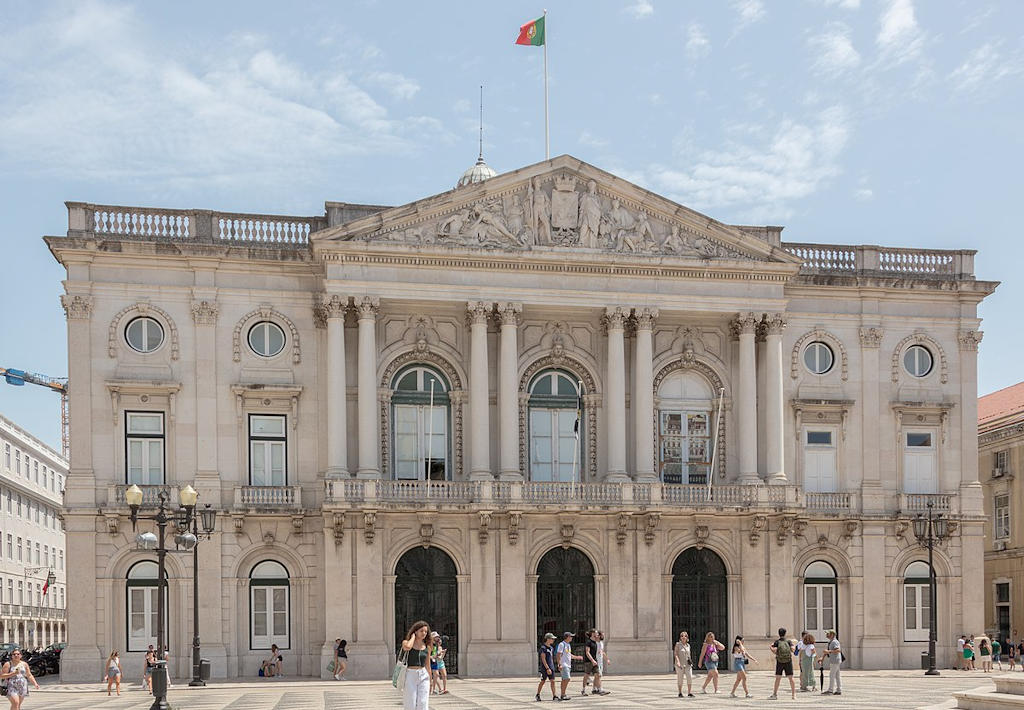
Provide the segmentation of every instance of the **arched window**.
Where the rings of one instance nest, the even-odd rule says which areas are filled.
[[[583,419],[582,410],[582,383],[569,373],[561,370],[545,370],[534,377],[529,388],[529,426],[530,478],[536,481],[579,481],[582,462]]]
[[[929,580],[929,568],[926,562],[920,561],[913,561],[906,567],[904,574],[904,635],[905,641],[927,641],[929,636],[930,608],[931,604]]]
[[[126,647],[128,651],[146,651],[149,645],[157,645],[158,595],[158,565],[151,561],[142,561],[135,564],[129,569],[126,579],[127,626],[127,640]],[[169,628],[167,621],[169,617],[169,609],[165,609],[165,630]]]
[[[255,565],[250,574],[250,649],[269,649],[273,643],[280,649],[290,649],[290,582],[288,573],[285,567],[276,561],[266,560]]]
[[[661,480],[666,483],[681,484],[706,484],[710,469],[713,446],[713,393],[710,384],[699,374],[691,370],[681,370],[668,375],[661,384],[657,393],[659,452],[658,462]]]
[[[421,365],[412,365],[399,371],[392,381],[392,405],[394,478],[405,480],[446,480],[451,478],[449,425],[450,419],[450,386],[447,380],[433,368]]]
[[[824,639],[826,630],[838,628],[838,612],[836,574],[832,566],[825,561],[814,561],[804,571],[804,628],[814,635],[815,639]]]

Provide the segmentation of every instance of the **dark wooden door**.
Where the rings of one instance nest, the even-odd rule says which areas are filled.
[[[573,642],[575,655],[583,655],[582,646],[585,641],[585,633],[594,627],[596,622],[594,591],[594,572],[591,561],[578,549],[557,547],[545,554],[538,565],[537,598],[537,640],[539,644],[547,632],[556,635],[556,644],[561,641],[564,631],[570,631],[576,634]],[[582,670],[582,661],[573,661],[573,670]]]
[[[445,666],[450,675],[458,675],[458,596],[455,564],[444,551],[433,547],[417,547],[405,553],[396,566],[395,595],[395,621],[396,649],[400,648],[401,643],[412,624],[419,620],[427,621],[432,631],[437,631],[442,636],[442,646],[446,649]]]
[[[717,554],[707,549],[689,548],[679,555],[673,566],[672,595],[672,638],[676,639],[681,631],[687,631],[690,639],[692,657],[696,668],[705,635],[709,631],[714,633],[716,639],[727,648],[721,658],[730,658],[731,640],[728,635],[728,591],[725,565]],[[719,670],[729,670],[729,663],[719,661]]]

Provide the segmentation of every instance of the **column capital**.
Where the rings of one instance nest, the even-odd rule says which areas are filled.
[[[607,332],[614,329],[623,330],[626,322],[630,315],[630,308],[621,306],[608,306],[602,319]]]
[[[659,309],[655,307],[639,307],[634,309],[634,319],[637,330],[653,330],[655,320],[659,315]]]
[[[971,329],[966,330],[961,330],[958,334],[958,340],[961,351],[977,351],[979,345],[983,338],[983,332]]]
[[[783,313],[765,313],[762,317],[763,328],[766,335],[780,335],[787,324]]]
[[[379,297],[365,296],[354,301],[354,305],[357,311],[359,320],[368,319],[375,320],[379,312],[380,301]]]
[[[91,296],[75,294],[63,294],[60,298],[67,320],[78,319],[90,319],[93,307],[93,300]]]
[[[196,325],[216,325],[219,313],[219,308],[216,301],[211,301],[203,300],[201,301],[194,301],[191,305],[191,311],[193,319]]]
[[[884,332],[882,328],[873,326],[869,327],[861,327],[859,330],[859,336],[862,347],[869,348],[878,348],[883,338]]]
[[[497,302],[496,309],[501,321],[501,325],[518,325],[520,321],[523,304],[508,302]]]
[[[345,314],[349,307],[349,298],[342,295],[322,293],[319,298],[319,309],[324,319],[328,320],[336,318],[344,318]],[[375,301],[377,306],[379,306],[379,299],[370,299]]]
[[[748,334],[755,334],[758,322],[757,318],[753,312],[748,312],[744,313],[739,313],[729,322],[730,333],[733,338],[737,338],[741,335]]]
[[[467,316],[471,325],[483,324],[486,325],[489,316],[492,310],[492,304],[484,301],[471,301],[467,303]]]

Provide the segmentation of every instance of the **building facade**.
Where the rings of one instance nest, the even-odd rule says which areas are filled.
[[[65,568],[65,535],[62,522],[63,493],[68,465],[63,457],[7,418],[0,414],[0,557],[0,642],[16,643],[26,648],[42,647],[66,640],[66,624],[67,580]],[[46,584],[51,571],[55,580],[52,585]]]
[[[976,306],[996,285],[974,279],[973,252],[781,243],[781,228],[722,224],[566,155],[396,208],[328,202],[323,217],[288,217],[69,204],[69,233],[45,240],[68,274],[63,302],[68,320],[72,458],[65,502],[75,607],[62,669],[66,679],[94,676],[97,658],[114,646],[133,658],[154,640],[156,573],[152,555],[135,549],[123,490],[139,483],[151,505],[159,492],[191,484],[221,512],[217,532],[199,550],[201,645],[217,676],[253,675],[272,642],[286,649],[286,673],[322,676],[336,637],[349,639],[355,677],[386,677],[401,633],[421,616],[447,637],[451,670],[470,675],[533,673],[535,643],[546,632],[602,627],[622,672],[669,670],[669,647],[679,630],[769,640],[778,628],[838,629],[854,667],[916,667],[928,636],[927,570],[909,522],[930,503],[954,519],[955,534],[936,551],[941,660],[948,660],[952,636],[985,623],[975,587],[982,574],[983,506],[977,471]],[[168,555],[171,672],[188,674],[192,604],[190,560]]]
[[[986,524],[984,598],[986,630],[1001,639],[1010,638],[1019,639],[1024,626],[1024,605],[1019,602],[1024,586],[1024,529],[1021,518],[1022,504],[1024,497],[1018,477],[1024,474],[1024,382],[979,398],[979,476],[983,483]]]

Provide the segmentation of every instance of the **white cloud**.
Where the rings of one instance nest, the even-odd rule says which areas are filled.
[[[578,141],[581,145],[597,148],[603,148],[609,145],[608,141],[593,134],[588,130],[584,129],[579,136]]]
[[[813,194],[841,172],[840,159],[851,130],[845,108],[833,105],[807,121],[783,120],[766,141],[759,143],[733,141],[719,150],[705,151],[692,157],[689,167],[683,169],[666,166],[654,166],[649,170],[651,184],[684,204],[700,209],[734,208],[736,216],[760,222],[785,219],[792,214],[795,202]]]
[[[629,14],[635,19],[644,19],[652,15],[654,11],[654,8],[650,0],[635,0],[632,4],[625,7],[624,11]]]
[[[764,5],[763,0],[735,0],[733,4],[734,10],[739,14],[739,21],[735,31],[737,32],[748,25],[753,24],[763,19],[766,15],[766,11]]]
[[[853,194],[855,200],[863,202],[873,199],[873,189],[865,187],[856,188]]]
[[[419,84],[413,80],[401,74],[392,72],[377,71],[367,74],[367,80],[371,83],[387,90],[394,98],[398,99],[407,100],[413,98],[420,89]]]
[[[843,23],[834,22],[828,24],[821,33],[811,37],[808,42],[810,46],[817,54],[812,68],[817,72],[830,75],[835,75],[857,66],[861,60],[860,55],[854,47],[851,40],[851,29]]]
[[[310,69],[267,47],[263,37],[231,34],[206,55],[187,52],[176,35],[163,44],[129,7],[82,1],[33,24],[0,30],[0,156],[30,173],[58,172],[67,178],[93,180],[144,179],[156,188],[183,188],[200,183],[211,186],[272,185],[321,180],[325,169],[342,157],[360,154],[408,154],[426,140],[451,140],[436,118],[409,115],[393,116],[365,86],[374,87],[373,74],[401,99],[415,94],[416,84],[356,60],[338,60]],[[97,38],[102,38],[104,51],[96,51]]]
[[[1001,57],[998,43],[986,43],[970,53],[963,63],[950,73],[949,78],[957,90],[966,92],[979,90],[983,90],[1002,79],[1008,76],[1021,73],[1024,67],[1019,56],[1008,58]]]
[[[692,60],[696,60],[707,56],[711,50],[711,43],[701,25],[695,22],[691,22],[687,27],[687,33],[686,50],[688,57]]]
[[[898,64],[915,58],[921,54],[925,40],[925,33],[918,25],[912,0],[889,0],[880,18],[880,26],[876,41],[883,59]]]
[[[826,6],[837,6],[843,9],[850,10],[857,10],[860,6],[860,0],[818,0]]]

